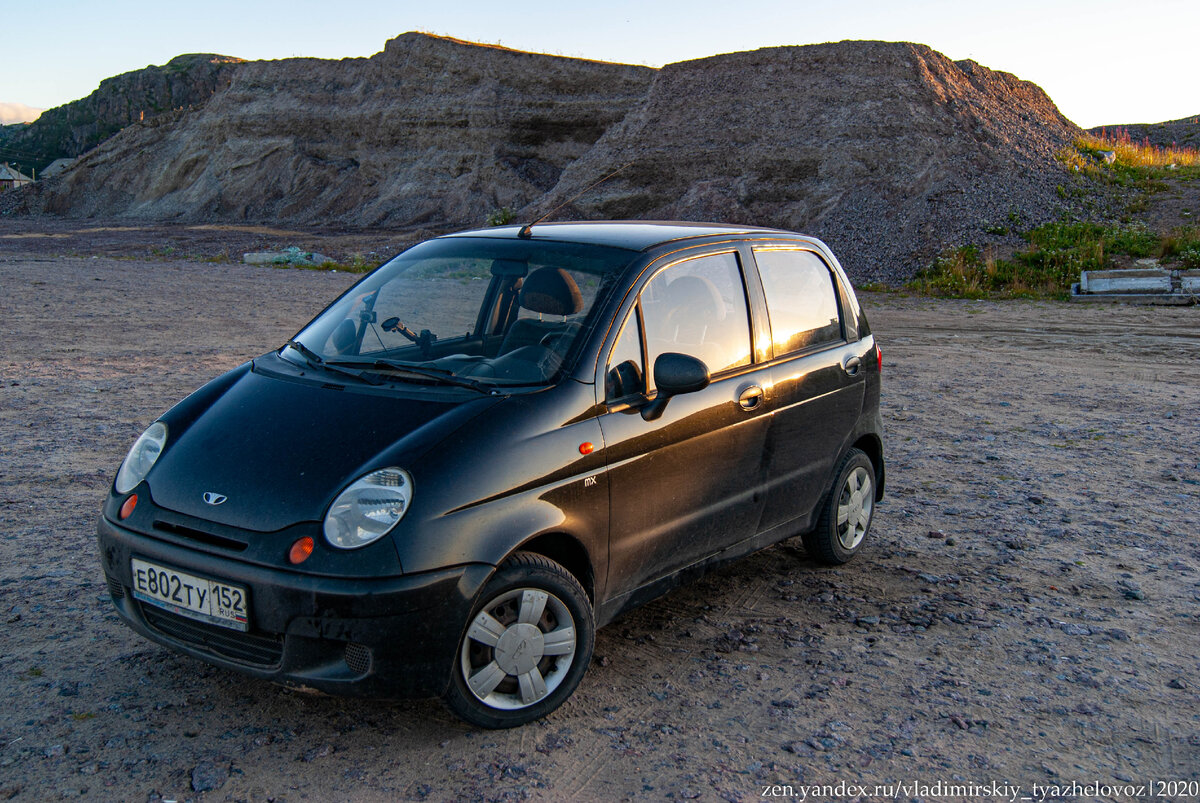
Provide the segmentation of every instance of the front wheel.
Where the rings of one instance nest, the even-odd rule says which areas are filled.
[[[816,528],[803,536],[804,545],[810,556],[823,563],[835,565],[847,562],[859,551],[869,531],[874,508],[875,497],[873,465],[865,453],[857,449],[851,449],[844,458],[836,474],[835,480],[824,502]]]
[[[525,724],[548,714],[564,702],[577,687],[591,659],[595,629],[591,603],[577,579],[558,563],[533,553],[517,553],[502,565],[485,587],[460,640],[451,684],[444,698],[448,707],[463,720],[487,728],[505,728]]]

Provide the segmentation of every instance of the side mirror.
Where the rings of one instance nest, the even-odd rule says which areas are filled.
[[[657,394],[654,400],[642,408],[641,414],[644,420],[655,420],[661,416],[670,398],[676,395],[695,392],[706,388],[710,382],[709,370],[704,362],[693,356],[670,352],[659,355],[655,361],[653,371]]]

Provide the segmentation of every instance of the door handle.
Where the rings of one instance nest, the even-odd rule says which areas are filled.
[[[747,410],[752,410],[757,408],[761,402],[763,397],[763,389],[755,384],[742,390],[739,395],[738,402],[742,409]]]
[[[862,363],[861,359],[857,356],[851,356],[843,361],[843,367],[846,373],[851,376],[856,376],[861,367]]]

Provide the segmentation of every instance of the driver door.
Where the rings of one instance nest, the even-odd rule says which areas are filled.
[[[760,381],[752,360],[750,324],[746,294],[737,252],[731,251],[677,261],[661,269],[648,280],[620,330],[606,364],[606,407],[599,420],[604,434],[610,491],[610,560],[608,598],[635,595],[638,589],[699,561],[755,533],[763,506],[764,454],[769,417],[762,415],[763,404],[746,407],[739,400]],[[661,418],[646,422],[639,411],[655,393],[652,368],[655,357],[670,351],[696,356],[707,364],[713,381],[702,391],[672,397]]]

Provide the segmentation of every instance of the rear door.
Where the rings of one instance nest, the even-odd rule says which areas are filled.
[[[771,352],[769,388],[763,407],[775,417],[766,448],[767,491],[760,532],[791,522],[805,525],[825,492],[835,463],[862,410],[865,385],[864,355],[852,322],[846,322],[844,297],[836,274],[817,251],[793,245],[756,246],[752,249],[769,315]]]
[[[750,317],[739,252],[732,246],[725,251],[676,260],[660,268],[646,281],[620,327],[606,361],[606,400],[599,420],[604,433],[611,496],[609,598],[626,594],[754,534],[762,508],[763,454],[769,420],[757,395],[748,389],[761,387],[763,379],[752,358]],[[713,378],[706,390],[672,397],[661,418],[646,422],[639,413],[647,398],[655,393],[651,368],[657,355],[668,352],[686,353],[702,359]],[[740,401],[743,396],[753,401],[746,407]]]

